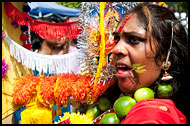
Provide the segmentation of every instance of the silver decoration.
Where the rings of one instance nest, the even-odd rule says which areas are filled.
[[[92,82],[94,82],[94,81],[98,66],[98,64],[94,64],[92,60],[91,59],[93,58],[90,54],[89,50],[94,48],[93,47],[98,45],[97,41],[90,44],[89,41],[92,41],[90,37],[89,38],[88,28],[92,26],[89,25],[92,24],[91,20],[91,16],[90,16],[95,9],[98,10],[99,10],[100,2],[82,2],[81,4],[81,8],[82,12],[80,13],[79,18],[80,25],[83,29],[82,33],[78,35],[77,41],[78,39],[77,46],[79,50],[79,56],[80,68],[81,66],[80,72],[83,73],[84,71],[88,71],[88,74],[92,76]],[[115,70],[111,65],[107,64],[106,68],[104,68],[100,75],[97,85],[99,82],[103,82],[104,85],[106,81],[107,81],[115,76]],[[140,3],[138,2],[114,2],[113,1],[112,6],[116,10],[119,6],[124,8],[124,10],[122,13],[122,15],[127,11]]]

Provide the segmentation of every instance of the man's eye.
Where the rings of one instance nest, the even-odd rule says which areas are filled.
[[[114,36],[114,40],[116,41],[116,44],[119,42],[120,38],[119,36]]]
[[[139,38],[134,36],[130,36],[128,40],[129,43],[133,45],[137,44],[141,42],[144,42],[144,39]]]

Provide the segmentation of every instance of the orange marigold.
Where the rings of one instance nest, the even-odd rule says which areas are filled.
[[[39,92],[44,102],[49,101],[53,101],[54,97],[54,84],[56,83],[57,77],[56,75],[52,76],[44,76],[42,81],[39,86],[40,86],[40,92]]]
[[[111,79],[105,82],[105,84],[102,83],[104,82],[100,82],[96,87],[96,90],[93,90],[92,93],[92,97],[93,101],[96,101],[98,97],[104,93],[110,86],[114,84],[114,78]]]
[[[74,83],[72,83],[72,88],[71,86],[72,90],[71,95],[73,96],[75,101],[78,101],[84,103],[86,100],[88,93],[89,93],[92,86],[91,79],[90,77],[86,76],[79,75],[79,76],[78,80]]]
[[[66,74],[59,74],[59,77],[56,82],[56,86],[54,90],[55,100],[57,102],[63,105],[66,105],[67,103],[67,99],[70,97],[72,89],[71,88],[73,84],[71,83],[74,83],[76,81],[77,77],[77,76],[73,74],[68,74],[68,73]]]
[[[27,74],[21,78],[17,83],[16,81],[16,84],[13,90],[13,100],[15,101],[16,105],[17,103],[22,104],[28,102],[28,101],[30,98],[33,92],[37,93],[36,92],[36,86],[39,82],[40,81],[38,77],[36,77],[32,74]]]

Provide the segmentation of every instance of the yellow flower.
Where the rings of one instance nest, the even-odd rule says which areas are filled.
[[[166,3],[164,2],[159,2],[159,6],[160,5],[164,7],[167,7]]]
[[[57,124],[63,121],[68,119],[69,118],[70,118],[69,121],[70,119],[71,124],[93,124],[93,119],[89,117],[84,114],[80,114],[80,112],[76,113],[72,113],[70,114],[69,112],[65,112],[63,117],[60,117],[60,120],[57,122],[54,123]]]

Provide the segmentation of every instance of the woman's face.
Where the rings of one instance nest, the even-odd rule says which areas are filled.
[[[121,31],[122,32],[118,32],[120,27],[122,24],[122,22],[120,23],[116,32],[114,35],[114,37],[117,42],[117,43],[112,52],[113,52],[113,62],[117,72],[118,82],[120,88],[126,95],[130,95],[134,93],[137,89],[143,87],[147,87],[153,84],[158,78],[160,74],[161,70],[161,66],[157,65],[154,58],[156,53],[156,41],[153,37],[152,39],[152,43],[150,45],[150,40],[147,39],[146,34],[147,34],[145,30],[142,26],[138,19],[136,14],[132,14],[131,16]],[[146,71],[141,73],[138,73],[133,70],[131,70],[133,64],[136,64],[147,65],[143,68],[147,70]]]
[[[50,45],[54,46],[55,47],[60,47],[66,42],[63,40],[52,40],[46,39],[45,41]]]

